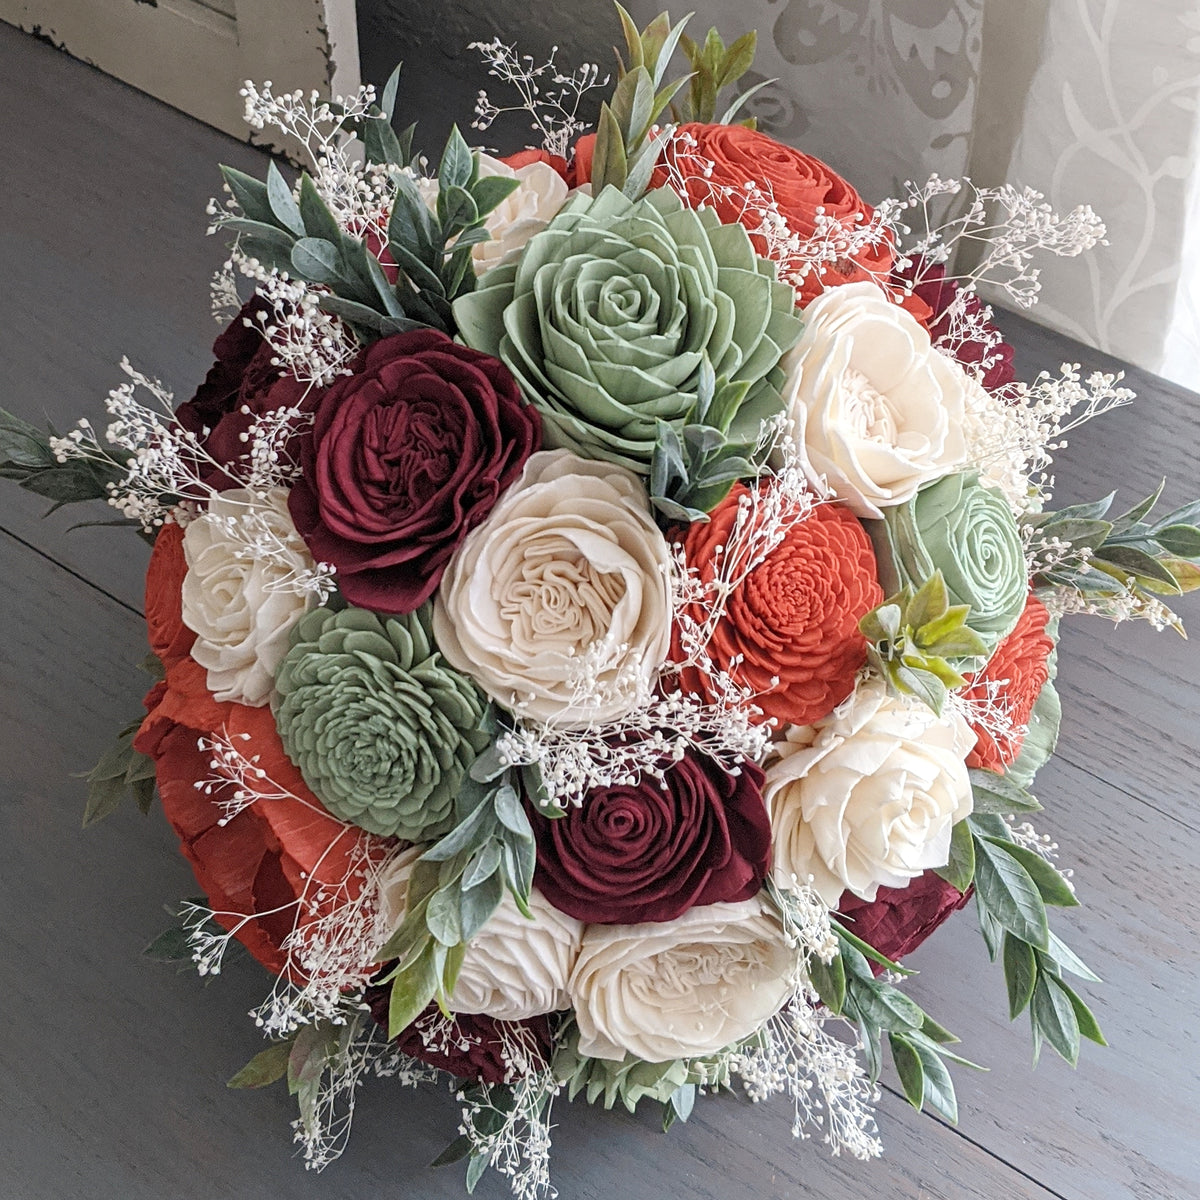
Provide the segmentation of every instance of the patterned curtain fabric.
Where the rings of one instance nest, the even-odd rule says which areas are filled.
[[[1046,271],[1034,318],[1120,357],[1200,391],[1200,8],[1195,0],[741,0],[692,0],[695,27],[715,25],[730,37],[752,26],[760,30],[756,80],[776,78],[750,105],[765,129],[825,159],[873,200],[894,193],[902,180],[969,176],[982,186],[1010,181],[1042,190],[1060,213],[1089,202],[1108,225],[1108,245]],[[644,23],[663,6],[658,0],[636,0],[627,7]]]

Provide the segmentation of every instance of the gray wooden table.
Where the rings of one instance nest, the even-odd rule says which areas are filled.
[[[223,1082],[261,1046],[246,1013],[262,992],[262,973],[249,962],[209,986],[139,957],[166,920],[159,906],[196,890],[165,821],[128,812],[81,833],[82,784],[70,776],[93,762],[119,727],[139,711],[143,548],[125,532],[64,532],[71,518],[41,519],[42,503],[7,486],[0,494],[0,938],[0,1200],[258,1200],[460,1196],[461,1171],[426,1169],[456,1124],[444,1090],[404,1091],[380,1080],[363,1091],[349,1153],[320,1177],[305,1175],[289,1141],[290,1101],[282,1090],[230,1094]],[[721,1099],[700,1104],[690,1122],[663,1137],[653,1121],[562,1104],[555,1135],[556,1179],[563,1200],[816,1197],[826,1200],[1177,1200],[1200,1197],[1200,922],[1195,895],[1200,854],[1200,801],[1196,792],[1200,651],[1172,634],[1077,621],[1064,633],[1060,682],[1066,713],[1060,754],[1041,777],[1042,827],[1060,841],[1086,907],[1062,916],[1062,933],[1107,982],[1088,991],[1112,1048],[1086,1048],[1078,1072],[1049,1056],[1032,1072],[1027,1028],[1008,1026],[1001,971],[988,963],[969,912],[914,956],[913,993],[991,1074],[957,1074],[962,1117],[957,1129],[911,1111],[888,1085],[878,1112],[888,1157],[868,1165],[829,1157],[821,1144],[793,1142],[785,1107]],[[187,393],[204,373],[213,334],[205,289],[222,249],[202,236],[218,160],[261,172],[257,154],[0,24],[0,281],[0,404],[31,418],[47,415],[61,428],[86,411],[95,416],[123,355]],[[1083,430],[1060,460],[1060,497],[1081,500],[1117,486],[1132,501],[1169,474],[1168,502],[1200,493],[1200,397],[1131,371],[1141,402]],[[1104,358],[1014,317],[1005,321],[1026,374],[1070,360],[1106,367]],[[487,1177],[476,1194],[502,1198],[505,1185]]]

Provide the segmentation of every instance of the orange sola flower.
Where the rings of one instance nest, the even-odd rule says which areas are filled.
[[[684,625],[712,631],[700,661],[692,654],[680,627],[675,632],[672,658],[687,663],[679,675],[683,689],[710,699],[715,695],[713,672],[728,672],[735,684],[750,691],[765,720],[773,717],[780,724],[809,724],[827,715],[853,691],[856,674],[866,661],[866,641],[858,629],[859,619],[883,600],[871,542],[854,514],[837,504],[819,504],[791,527],[758,564],[735,581],[715,622],[706,615],[735,541],[759,534],[750,490],[740,484],[711,512],[709,522],[691,524],[684,540],[685,559],[705,592],[705,599],[690,606],[683,614]]]
[[[159,537],[147,577],[147,610],[152,648],[165,659],[166,678],[146,696],[147,714],[134,743],[137,749],[155,759],[158,788],[164,812],[220,925],[231,931],[266,968],[295,978],[298,966],[283,944],[286,938],[355,899],[361,889],[366,858],[382,857],[390,843],[333,818],[310,792],[284,750],[269,709],[215,701],[207,688],[205,671],[193,659],[164,653],[181,642],[178,590],[182,579],[182,545],[175,527],[167,526]],[[227,747],[224,771],[213,767],[221,746]]]
[[[970,767],[1002,772],[1015,761],[1020,753],[1035,704],[1050,678],[1050,659],[1056,643],[1047,630],[1050,619],[1048,610],[1031,594],[1013,631],[1001,641],[985,668],[970,678],[970,686],[963,691],[962,699],[984,711],[991,710],[999,719],[977,719],[970,722],[978,740],[966,761]]]

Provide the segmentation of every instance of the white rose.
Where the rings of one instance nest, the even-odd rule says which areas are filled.
[[[693,907],[672,922],[632,925],[588,925],[569,987],[580,1035],[580,1053],[601,1059],[621,1059],[627,1052],[651,1063],[714,1053],[750,1035],[781,1008],[792,993],[797,953],[787,944],[778,918],[757,898],[746,901]]]
[[[782,756],[767,768],[763,792],[771,819],[773,876],[779,887],[790,888],[809,879],[826,905],[835,906],[845,888],[866,900],[874,900],[879,885],[902,888],[927,869],[944,866],[948,862],[952,826],[972,812],[972,792],[965,760],[976,739],[964,718],[951,712],[940,718],[921,701],[890,696],[882,680],[870,677],[830,716],[813,725],[791,728],[775,749]]]
[[[188,569],[182,587],[182,620],[198,636],[190,654],[207,672],[207,685],[218,701],[240,703],[255,707],[265,705],[272,694],[276,669],[288,650],[290,630],[315,603],[314,597],[288,588],[289,581],[314,567],[313,560],[290,519],[286,489],[277,486],[262,496],[240,488],[213,495],[206,512],[187,526],[182,542]]]
[[[499,907],[469,943],[448,1005],[452,1011],[469,1014],[485,1014],[501,1020],[519,1020],[571,1007],[566,984],[577,959],[584,927],[580,921],[558,911],[534,888],[528,904],[535,920],[524,917],[507,891]],[[400,850],[380,871],[377,888],[381,925],[391,936],[405,917],[409,879],[423,848],[418,846]]]
[[[514,170],[499,160],[481,152],[479,157],[481,177],[496,176],[518,180],[518,187],[488,215],[483,224],[491,236],[490,240],[472,246],[472,258],[476,273],[480,274],[515,257],[532,237],[546,227],[567,200],[568,188],[561,176],[547,163],[535,161]]]
[[[805,327],[799,342],[784,357],[786,410],[814,474],[825,478],[829,487],[861,517],[880,518],[882,508],[908,501],[923,484],[948,473],[965,462],[966,446],[963,431],[965,395],[972,382],[960,366],[935,349],[921,325],[870,281],[833,287],[815,298],[803,312]]]
[[[669,547],[652,518],[645,488],[631,472],[612,464],[580,458],[566,450],[536,452],[485,521],[471,532],[453,556],[442,580],[433,618],[434,636],[447,662],[473,677],[495,701],[521,716],[564,725],[611,721],[627,713],[648,691],[668,652],[670,640]]]
[[[451,1011],[469,1014],[483,1013],[497,1019],[515,1021],[571,1007],[566,985],[578,955],[584,928],[581,922],[557,910],[534,888],[528,904],[535,920],[523,916],[507,892],[499,908],[470,942],[448,1004]]]

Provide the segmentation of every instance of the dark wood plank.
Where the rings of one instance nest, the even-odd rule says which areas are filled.
[[[0,404],[35,422],[49,418],[62,432],[80,416],[103,417],[103,397],[124,378],[118,366],[123,356],[185,398],[202,378],[210,362],[209,347],[218,330],[209,312],[208,281],[225,256],[221,242],[205,238],[205,204],[220,189],[219,161],[262,173],[264,156],[0,22],[0,108],[5,114],[4,222],[0,232],[0,320],[4,351],[0,358]],[[78,520],[105,519],[103,508],[80,515],[77,509],[42,520],[47,503],[8,487],[0,498],[3,526],[56,555],[121,598],[141,604],[139,573],[122,550],[128,534],[105,530],[64,534]]]
[[[139,958],[139,951],[166,923],[159,906],[196,890],[159,813],[145,820],[131,811],[81,834],[82,784],[68,775],[89,765],[137,703],[146,682],[130,664],[144,653],[140,621],[116,603],[0,533],[0,607],[21,614],[20,634],[0,642],[0,844],[6,849],[0,879],[5,946],[0,965],[6,1034],[0,1041],[0,1165],[4,1195],[25,1200],[138,1200],[294,1197],[310,1186],[288,1142],[292,1103],[281,1086],[263,1093],[228,1093],[223,1082],[262,1045],[246,1012],[261,996],[267,977],[249,961],[202,988],[194,976]],[[1046,1200],[1051,1194],[950,1130],[887,1095],[880,1116],[890,1156],[868,1165],[830,1157],[821,1144],[792,1142],[786,1108],[725,1099],[701,1105],[690,1124],[663,1136],[649,1113],[639,1119],[561,1104],[556,1136],[556,1178],[562,1197],[703,1200],[804,1195],[825,1200]],[[445,1091],[429,1088],[416,1093],[373,1080],[363,1091],[351,1149],[318,1184],[326,1199],[402,1194],[454,1198],[463,1194],[460,1171],[424,1169],[454,1134],[456,1115]],[[492,1200],[508,1195],[504,1183],[489,1178],[476,1193]]]
[[[1200,678],[1200,639],[1183,641],[1172,631],[1157,633],[1145,622],[1130,622],[1116,628],[1100,618],[1078,617],[1065,621],[1060,666],[1063,689],[1072,696],[1065,708],[1060,754],[1075,765],[1095,773],[1195,829],[1200,828],[1200,798],[1191,784],[1189,767],[1200,751],[1200,730],[1196,722],[1197,682]],[[1120,512],[1150,493],[1166,478],[1161,514],[1200,495],[1200,395],[1067,340],[1012,313],[998,316],[1016,350],[1022,377],[1031,379],[1042,369],[1056,370],[1061,361],[1081,362],[1085,372],[1125,370],[1125,383],[1138,394],[1134,403],[1084,425],[1070,436],[1068,446],[1056,456],[1055,505],[1094,499],[1118,487],[1114,511]],[[1195,631],[1200,631],[1200,595],[1177,598],[1172,605]]]

